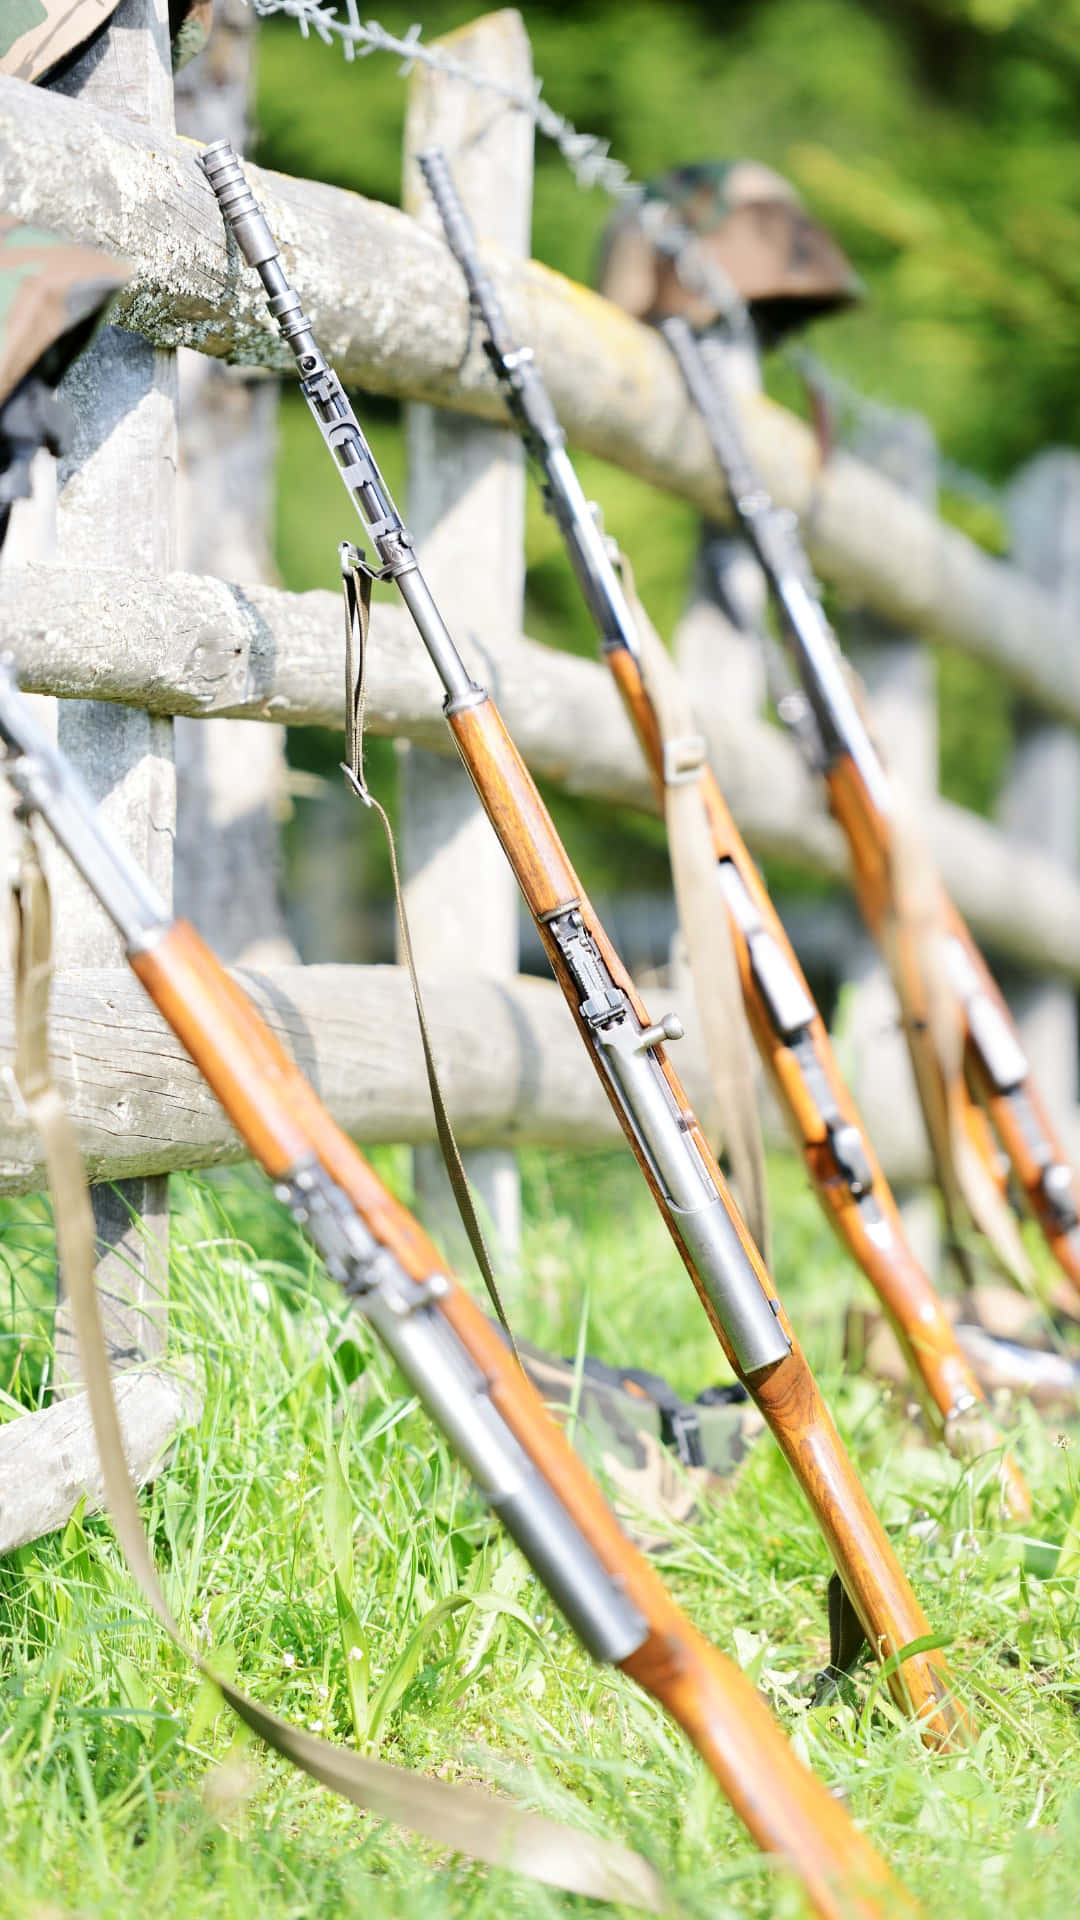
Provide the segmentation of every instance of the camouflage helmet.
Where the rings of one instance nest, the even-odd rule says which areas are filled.
[[[66,368],[87,344],[110,297],[129,277],[125,266],[102,252],[66,241],[54,234],[22,224],[9,214],[0,214],[0,538],[5,527],[11,502],[29,492],[29,465],[38,447],[59,448],[64,413],[53,392]]]
[[[0,73],[35,83],[89,42],[110,19],[120,0],[4,0],[0,8]],[[169,23],[174,71],[200,52],[209,37],[214,0],[169,0]]]
[[[698,330],[713,324],[725,311],[719,293],[711,293],[702,274],[681,278],[674,258],[663,243],[666,228],[674,239],[679,228],[688,229],[699,241],[701,266],[717,270],[717,280],[730,282],[750,309],[759,331],[771,340],[823,313],[846,306],[860,297],[863,284],[838,246],[804,208],[792,185],[771,169],[751,160],[705,162],[676,168],[647,183],[641,201],[612,220],[603,241],[598,283],[601,292],[635,316],[652,322],[680,313]]]

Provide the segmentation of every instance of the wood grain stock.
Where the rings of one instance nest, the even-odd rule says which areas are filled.
[[[1029,1208],[1057,1261],[1070,1282],[1074,1296],[1080,1301],[1080,1230],[1062,1231],[1044,1197],[1041,1180],[1043,1167],[1008,1095],[999,1094],[989,1079],[974,1048],[969,1046],[964,1060],[971,1086],[985,1107],[990,1124],[1010,1162]],[[1015,1032],[1009,1009],[966,924],[951,901],[945,899],[944,914],[947,932],[961,942],[983,991]],[[1069,1158],[1030,1073],[1018,1089],[1028,1104],[1054,1163],[1069,1165]],[[1078,1197],[1075,1171],[1073,1177],[1074,1200]]]
[[[887,1886],[886,1912],[899,1890],[882,1875],[882,1862],[853,1829],[848,1816],[801,1765],[761,1699],[733,1663],[692,1630],[653,1569],[627,1541],[605,1501],[486,1319],[458,1288],[447,1309],[464,1344],[483,1362],[495,1403],[546,1478],[586,1530],[594,1549],[650,1623],[650,1637],[622,1667],[662,1704],[683,1727],[759,1845],[793,1863],[819,1913],[877,1914]],[[905,1895],[897,1912],[909,1912]]]
[[[796,1757],[783,1732],[738,1667],[697,1635],[641,1554],[627,1541],[608,1505],[492,1327],[459,1286],[453,1285],[437,1305],[485,1377],[493,1402],[598,1556],[650,1624],[648,1638],[623,1667],[683,1727],[758,1845],[789,1863],[822,1920],[916,1920],[917,1909],[842,1807]],[[157,1006],[189,1051],[255,1156],[276,1177],[314,1155],[350,1198],[367,1226],[418,1283],[446,1269],[435,1246],[328,1115],[314,1091],[194,930],[180,922],[153,951],[133,956],[132,965]]]
[[[917,930],[892,912],[894,891],[891,873],[891,828],[871,803],[853,760],[843,755],[828,768],[825,776],[831,810],[846,835],[851,853],[856,899],[864,921],[886,960],[896,988],[905,1037],[913,1064],[916,1086],[947,1206],[953,1208],[957,1196],[946,1190],[945,1165],[936,1144],[948,1134],[950,1100],[962,1113],[964,1129],[985,1171],[1000,1192],[1004,1192],[1004,1177],[987,1119],[974,1100],[962,1074],[947,1085],[934,1033],[923,963],[920,956]],[[959,1001],[955,1002],[957,1038],[962,1044],[964,1017]],[[945,894],[939,887],[942,914],[948,908]]]
[[[806,1032],[841,1119],[858,1130],[872,1175],[871,1196],[889,1233],[886,1246],[870,1238],[859,1206],[831,1151],[827,1129],[796,1059],[776,1031],[753,972],[748,944],[732,917],[731,925],[744,1001],[754,1042],[820,1201],[836,1233],[869,1278],[898,1339],[924,1404],[950,1438],[960,1434],[958,1415],[973,1403],[986,1409],[986,1400],[937,1294],[909,1246],[896,1204],[834,1053],[825,1024],[817,1011]],[[755,905],[762,922],[812,1004],[813,996],[768,892],[731,815],[712,770],[704,766],[698,784],[717,860],[731,860]],[[624,646],[605,653],[661,799],[663,795],[663,748],[656,717],[636,660]],[[1030,1495],[1015,1463],[1006,1458],[1000,1468],[1003,1504],[1014,1518],[1030,1516]],[[987,1408],[977,1431],[985,1450],[998,1443]],[[964,1419],[964,1446],[973,1443],[972,1420]]]
[[[1076,1297],[1080,1301],[1080,1231],[1062,1233],[1041,1189],[1041,1165],[1007,1095],[998,1094],[986,1075],[965,1024],[964,1124],[987,1172],[1004,1195],[1008,1179],[1001,1167],[996,1142],[1000,1142],[1032,1213]],[[881,822],[870,805],[852,761],[843,758],[827,774],[830,806],[851,847],[858,903],[867,925],[880,946],[889,899],[887,823]],[[906,997],[911,1007],[904,1010],[905,1032],[914,1055],[923,1061],[915,1076],[923,1101],[942,1071],[918,1016],[926,1009],[917,956],[908,951]],[[942,887],[940,911],[943,930],[960,941],[983,989],[1015,1034],[1011,1013],[965,922]],[[1055,1161],[1069,1165],[1068,1157],[1030,1073],[1020,1086]]]
[[[638,662],[626,646],[612,647],[604,649],[604,659],[614,679],[644,756],[661,810],[664,797],[663,764],[663,743],[655,711],[646,689]]]
[[[263,1021],[253,1005],[191,926],[179,921],[154,949],[130,957],[134,971],[205,1077],[232,1122],[266,1172],[277,1179],[313,1155],[350,1194],[374,1235],[392,1248],[405,1270],[417,1280],[444,1268],[438,1251],[411,1214],[397,1203],[326,1110],[315,1091]]]
[[[164,1017],[179,1037],[257,1160],[271,1176],[277,1178],[308,1155],[308,1141],[289,1100],[297,1071],[248,1001],[192,927],[177,921],[159,943],[130,957],[132,968]]]
[[[793,1345],[788,1356],[773,1369],[749,1377],[742,1373],[716,1311],[681,1240],[664,1199],[623,1112],[599,1066],[590,1035],[580,1015],[577,990],[545,919],[558,908],[576,904],[612,975],[645,1025],[650,1018],[575,875],[542,801],[491,700],[452,715],[449,721],[462,757],[535,917],[555,974],[691,1278],[731,1366],[761,1408],[810,1502],[872,1649],[882,1658],[929,1634],[929,1626],[847,1456],[784,1311],[778,1316]],[[939,1746],[967,1736],[969,1727],[939,1650],[915,1653],[889,1679],[890,1690],[900,1706],[920,1718],[927,1743]],[[737,1210],[684,1091],[662,1048],[654,1054],[696,1145],[718,1189],[765,1295],[775,1299],[776,1290]]]

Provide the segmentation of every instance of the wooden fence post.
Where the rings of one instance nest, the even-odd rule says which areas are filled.
[[[845,964],[849,984],[843,1028],[852,1059],[852,1086],[871,1139],[880,1147],[888,1139],[901,1165],[929,1168],[925,1132],[895,992],[877,948],[861,927]],[[862,609],[845,623],[844,644],[868,690],[875,736],[892,772],[909,796],[920,819],[926,823],[938,783],[938,743],[935,662],[920,640]],[[914,413],[893,413],[861,421],[854,451],[931,510],[937,501],[938,467],[936,443],[929,422]],[[910,1178],[894,1183],[908,1238],[927,1271],[935,1275],[941,1262],[941,1222],[935,1194]]]
[[[499,652],[521,627],[524,580],[524,469],[519,441],[511,431],[422,405],[408,408],[409,518],[428,577],[452,633],[466,651],[474,644],[486,684],[497,689]],[[403,750],[400,766],[401,828],[406,900],[420,971],[429,975],[472,972],[502,978],[517,972],[518,888],[461,765],[412,746]],[[431,230],[442,231],[416,164],[416,154],[431,143],[444,149],[480,242],[495,241],[505,253],[527,256],[530,239],[533,131],[530,119],[496,96],[419,67],[411,80],[405,139],[404,206]],[[442,42],[471,67],[528,90],[532,74],[530,46],[520,15],[509,8],[474,21]],[[517,1168],[512,1152],[495,1148],[466,1154],[467,1172],[494,1228],[498,1258],[509,1267],[517,1258],[520,1206]],[[440,1241],[459,1253],[463,1236],[437,1149],[420,1148],[413,1158],[420,1207]]]
[[[759,635],[768,618],[766,581],[741,533],[707,520],[703,522],[687,605],[673,636],[673,652],[694,695],[748,720],[761,714],[766,694],[765,666]],[[755,352],[740,343],[725,347],[725,364],[729,389],[736,394],[761,391],[761,371]]]
[[[1018,700],[1014,709],[1014,753],[998,802],[998,817],[1005,829],[1075,869],[1080,855],[1080,745],[1074,728],[1051,722]],[[1007,509],[1014,561],[1057,597],[1074,631],[1080,608],[1080,456],[1068,449],[1049,449],[1021,469],[1007,491]],[[1065,982],[1031,980],[1009,980],[1010,998],[1030,1064],[1056,1120],[1074,1137],[1078,1083],[1077,1001],[1074,989]],[[1032,647],[1039,647],[1039,635],[1032,634]]]
[[[160,573],[175,565],[176,355],[154,349],[143,337],[107,326],[63,382],[76,425],[72,444],[57,466],[56,559],[68,567],[121,565]],[[137,710],[92,702],[60,702],[57,726],[59,744],[76,762],[112,827],[119,832],[166,899],[171,897],[176,798],[170,722]],[[168,1208],[166,1179],[152,1178],[94,1188],[95,1215],[102,1252],[97,1277],[107,1339],[115,1361],[122,1365],[156,1357],[163,1350],[167,1315]],[[167,132],[173,127],[173,99],[167,0],[122,0],[111,22],[59,81],[56,90]],[[58,875],[56,949],[59,966],[117,965],[120,940],[83,884],[66,871]],[[78,1379],[78,1358],[61,1278],[56,1324],[56,1378]],[[118,1094],[118,1124],[122,1124],[123,1093]]]
[[[262,967],[288,963],[299,956],[287,931],[279,893],[279,824],[285,780],[284,730],[280,726],[219,718],[200,720],[179,717],[174,732],[177,790],[177,823],[174,904],[178,913],[191,920],[225,962]],[[183,348],[178,353],[180,408],[178,527],[179,564],[189,571],[242,583],[277,582],[271,543],[278,382]],[[176,131],[205,143],[224,137],[241,153],[247,147],[256,19],[244,0],[217,0],[210,46],[176,77]]]

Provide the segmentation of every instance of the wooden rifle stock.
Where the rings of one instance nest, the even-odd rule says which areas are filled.
[[[929,1626],[845,1451],[809,1367],[778,1302],[779,1318],[791,1345],[786,1357],[765,1371],[748,1373],[740,1366],[722,1322],[677,1231],[668,1204],[622,1106],[605,1080],[612,1102],[727,1357],[764,1414],[811,1505],[872,1650],[883,1660],[929,1635]],[[583,892],[533,782],[490,698],[450,714],[450,725],[476,790],[510,859],[570,1008],[595,1060],[592,1037],[581,1011],[581,995],[550,927],[553,916],[570,906],[577,908],[614,981],[646,1028],[650,1017]],[[940,1651],[912,1653],[890,1676],[889,1687],[900,1706],[918,1716],[928,1742],[940,1745],[969,1730]],[[655,1055],[689,1134],[723,1200],[766,1299],[775,1299],[772,1283],[733,1202],[680,1083],[661,1047]]]
[[[770,1712],[738,1668],[694,1631],[645,1559],[626,1539],[606,1502],[494,1330],[464,1292],[450,1282],[434,1302],[475,1364],[496,1410],[620,1590],[644,1618],[648,1631],[639,1648],[618,1663],[681,1724],[756,1842],[791,1865],[823,1920],[876,1920],[916,1910],[844,1809],[801,1764]],[[132,966],[156,1005],[185,1045],[247,1145],[269,1174],[278,1181],[311,1154],[345,1195],[376,1239],[420,1287],[445,1278],[445,1266],[431,1241],[328,1115],[316,1093],[200,938],[185,923],[176,923],[151,949],[131,955]]]
[[[482,260],[443,152],[429,147],[418,158],[449,244],[462,269],[473,311],[485,332],[484,344],[564,545],[655,782],[663,812],[667,812],[668,779],[693,783],[707,823],[751,1028],[827,1216],[876,1286],[929,1410],[942,1423],[950,1445],[964,1453],[997,1446],[998,1437],[981,1406],[984,1398],[938,1299],[907,1243],[897,1210],[834,1058],[830,1042],[790,945],[709,770],[693,758],[669,775],[662,717],[639,648],[659,644],[642,632],[625,566],[621,578],[565,449],[565,438],[533,356],[519,347]],[[1001,1472],[1006,1503],[1017,1516],[1030,1513],[1030,1500],[1015,1466],[1006,1461]],[[770,987],[756,973],[764,949]]]
[[[999,1143],[1054,1257],[1069,1280],[1074,1299],[1080,1302],[1080,1229],[1054,1206],[1043,1182],[1048,1164],[1068,1171],[1068,1158],[1030,1073],[1025,1071],[1015,1085],[1003,1090],[988,1071],[958,999],[957,1018],[963,1033],[965,1082],[961,1090],[965,1129],[984,1167],[1000,1192],[1005,1192],[1007,1179],[998,1150]],[[890,822],[882,818],[865,789],[854,761],[846,755],[837,757],[825,772],[830,808],[849,841],[858,906],[874,938],[881,945],[892,894]],[[894,972],[901,969],[904,977],[897,982],[907,1040],[916,1066],[916,1078],[922,1105],[945,1100],[941,1065],[931,1038],[922,965],[911,933],[899,928],[900,951],[893,959]],[[979,994],[991,1005],[1010,1038],[1016,1036],[1011,1013],[962,917],[936,879],[936,911],[941,934],[958,945]],[[1076,1192],[1075,1176],[1070,1177],[1065,1192]]]
[[[1057,1211],[1049,1204],[1043,1182],[1045,1163],[1033,1150],[1033,1138],[1041,1136],[1058,1166],[1068,1166],[1066,1153],[1032,1076],[1027,1076],[1022,1088],[1024,1102],[1035,1123],[1034,1131],[1025,1126],[1015,1101],[996,1087],[976,1051],[970,1047],[965,1061],[971,1085],[982,1104],[1025,1197],[1028,1208],[1039,1225],[1051,1251],[1070,1283],[1074,1309],[1080,1301],[1080,1234],[1075,1227],[1065,1228]],[[1012,1021],[1007,1005],[967,927],[951,901],[944,903],[947,931],[962,943],[970,966],[978,978],[980,991],[988,997],[1006,1020]]]
[[[886,1659],[927,1636],[927,1623],[854,1473],[764,1270],[660,1043],[673,1032],[670,1021],[653,1027],[581,890],[541,800],[493,705],[469,674],[417,563],[415,549],[341,383],[324,357],[295,289],[290,286],[276,242],[228,143],[216,142],[200,156],[205,173],[240,249],[262,280],[272,313],[297,362],[304,397],[353,504],[372,534],[382,576],[394,580],[446,691],[445,711],[468,770],[518,878],[590,1053],[713,1321],[740,1376],[748,1379],[806,1490],[837,1558],[845,1587],[875,1653]],[[919,1650],[890,1676],[894,1696],[919,1717],[927,1740],[941,1744],[967,1727],[940,1655]]]
[[[989,1116],[1048,1244],[1080,1299],[1080,1186],[1035,1089],[1011,1016],[964,925],[937,880],[935,901],[927,897],[920,910],[944,937],[953,1006],[946,1014],[946,996],[929,977],[911,915],[893,912],[898,900],[893,862],[905,838],[892,818],[896,800],[865,720],[862,692],[845,665],[824,612],[792,516],[778,512],[745,447],[717,341],[695,337],[685,319],[673,316],[659,323],[712,441],[739,522],[762,568],[796,661],[805,699],[813,759],[824,771],[831,807],[850,843],[860,909],[886,954],[896,987],[923,1112],[950,1214],[961,1196],[1006,1262],[1015,1268],[1022,1255],[999,1207],[1007,1186]],[[940,1055],[953,1037],[963,1049],[963,1075],[955,1075]],[[926,1019],[932,1001],[941,1018],[940,1038]]]
[[[776,1027],[754,972],[749,944],[733,914],[731,924],[744,1001],[755,1043],[826,1215],[875,1288],[925,1403],[957,1451],[988,1450],[999,1443],[982,1391],[937,1294],[909,1246],[896,1204],[832,1049],[828,1033],[817,1009],[804,1031],[841,1123],[857,1130],[870,1181],[865,1193],[886,1229],[884,1235],[869,1233],[863,1210],[833,1153],[829,1130],[804,1073]],[[731,815],[712,770],[706,764],[695,777],[718,861],[731,861],[763,925],[811,1005],[813,998],[778,914]],[[606,648],[605,655],[663,801],[663,747],[656,715],[637,660],[626,646]],[[1002,1499],[1013,1518],[1031,1514],[1030,1496],[1017,1466],[1006,1456],[1001,1465]]]

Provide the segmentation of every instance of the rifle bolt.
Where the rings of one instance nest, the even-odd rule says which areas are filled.
[[[645,1052],[667,1041],[675,1041],[684,1037],[684,1028],[678,1017],[672,1013],[667,1013],[660,1022],[646,1028],[639,1037],[634,1050],[638,1052]]]

